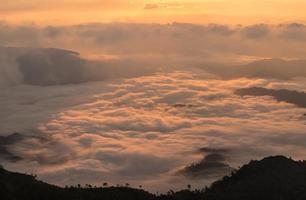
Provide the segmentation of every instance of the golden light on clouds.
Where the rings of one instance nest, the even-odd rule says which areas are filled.
[[[263,1],[249,0],[153,0],[55,0],[13,0],[0,3],[0,19],[12,22],[32,22],[46,24],[70,24],[96,22],[130,22],[153,23],[169,23],[173,22],[206,23],[246,24],[250,23],[276,23],[294,21],[298,21],[302,22],[306,21],[306,16],[305,12],[306,6],[306,2],[301,0],[267,0]]]

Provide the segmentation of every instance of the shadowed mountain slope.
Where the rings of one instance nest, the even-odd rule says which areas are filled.
[[[216,199],[221,200],[225,199],[230,200],[234,200],[246,199],[250,200],[267,199],[271,200],[282,199],[293,199],[297,200],[306,198],[306,161],[295,161],[282,156],[268,157],[260,161],[251,161],[249,164],[245,165],[229,177],[225,177],[221,180],[216,182],[206,191],[205,195],[206,199]]]

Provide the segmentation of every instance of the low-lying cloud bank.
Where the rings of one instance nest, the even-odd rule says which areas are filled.
[[[229,64],[224,64],[209,62],[203,59],[202,64],[192,64],[185,66],[173,66],[169,63],[165,62],[163,67],[162,62],[153,64],[148,62],[136,61],[130,61],[123,59],[94,61],[82,58],[77,52],[67,50],[50,48],[30,48],[0,47],[0,54],[1,58],[0,67],[0,86],[6,86],[22,84],[27,84],[43,86],[53,85],[76,84],[95,81],[103,81],[111,79],[135,77],[146,75],[151,75],[156,72],[179,70],[204,70],[220,78],[226,79],[241,78],[241,77],[256,78],[292,79],[298,77],[306,77],[306,60],[295,60],[287,61],[279,59],[268,59],[252,62],[248,64],[233,65],[229,61]]]
[[[209,184],[214,177],[221,176],[242,163],[251,159],[273,154],[284,154],[298,159],[306,157],[304,105],[299,107],[291,104],[301,105],[306,91],[305,76],[305,26],[300,24],[242,26],[232,27],[217,25],[170,24],[166,25],[150,24],[92,24],[64,27],[38,27],[30,25],[17,26],[1,23],[0,40],[3,45],[12,46],[0,48],[0,83],[1,87],[0,100],[0,157],[4,165],[13,170],[38,173],[39,177],[50,182],[63,185],[77,182],[99,184],[106,181],[111,184],[124,183],[148,185],[152,190],[173,186],[173,189],[183,187],[190,183],[195,187]],[[234,92],[242,88],[264,88],[264,96],[256,90],[254,96],[243,97]],[[285,89],[285,93],[280,98],[276,90]],[[284,59],[261,59],[266,58],[279,57]],[[16,132],[21,134],[10,135]]]
[[[0,65],[0,85],[8,85],[27,84],[44,86],[49,85],[54,85],[75,84],[93,81],[103,81],[108,79],[139,76],[154,72],[153,68],[144,67],[142,68],[134,66],[121,64],[115,62],[99,61],[92,61],[81,58],[77,52],[67,50],[50,48],[31,48],[1,47],[0,50],[0,55],[2,58]]]
[[[77,182],[99,184],[105,181],[111,184],[123,184],[127,182],[133,185],[141,184],[152,190],[172,187],[172,189],[181,188],[191,183],[194,187],[207,185],[216,177],[222,176],[249,159],[275,154],[283,154],[299,159],[305,157],[305,110],[289,103],[276,101],[272,96],[251,96],[243,98],[235,93],[236,89],[258,87],[267,88],[271,90],[285,89],[289,90],[306,91],[305,80],[278,80],[241,78],[229,80],[216,79],[202,70],[196,72],[190,71],[170,72],[138,77],[72,85],[64,85],[49,87],[43,87],[24,85],[3,88],[0,94],[0,134],[7,138],[10,133],[19,132],[24,138],[13,143],[0,145],[6,152],[0,156],[5,167],[13,170],[37,173],[40,178],[56,184],[64,185]],[[9,159],[7,152],[21,159],[17,160]]]
[[[306,63],[305,59],[306,51],[304,47],[306,43],[306,25],[297,23],[273,25],[265,24],[260,24],[249,26],[229,26],[216,24],[202,25],[177,23],[169,24],[132,24],[128,23],[90,24],[84,24],[72,26],[52,26],[44,27],[32,25],[14,25],[4,22],[0,22],[0,44],[7,47],[0,47],[0,85],[14,85],[22,83],[40,85],[70,84],[124,77],[132,77],[150,74],[157,72],[175,69],[203,69],[224,78],[240,78],[238,77],[289,79],[297,77],[306,77]],[[62,49],[74,49],[72,51]]]

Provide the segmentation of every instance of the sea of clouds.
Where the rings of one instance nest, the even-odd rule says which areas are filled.
[[[2,22],[0,34],[0,41],[4,46],[0,48],[0,159],[4,166],[10,170],[38,174],[39,179],[60,185],[89,183],[100,185],[105,182],[112,184],[123,184],[127,182],[134,186],[142,185],[152,191],[162,191],[183,188],[189,183],[196,187],[203,187],[249,160],[277,154],[281,154],[305,160],[306,137],[305,132],[306,109],[286,101],[293,91],[300,91],[300,98],[305,98],[306,87],[305,52],[305,26],[300,24],[240,26],[234,27],[214,25],[170,24],[166,25],[122,24],[91,24],[66,27],[38,27],[34,25],[12,25]],[[242,96],[236,93],[237,89],[259,87],[271,89],[271,95],[261,96]],[[273,97],[273,90],[287,89],[280,102]],[[81,55],[75,51],[51,48],[41,48],[48,46],[80,50]],[[85,56],[89,51],[94,54],[104,55],[99,59]],[[278,56],[283,59],[270,59]]]

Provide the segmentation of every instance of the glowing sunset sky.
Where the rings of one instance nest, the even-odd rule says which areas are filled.
[[[265,23],[275,23],[296,21],[303,22],[306,20],[305,12],[306,6],[306,2],[302,0],[266,0],[262,1],[252,0],[141,0],[68,0],[16,0],[2,2],[0,8],[0,19],[17,23],[24,22],[34,22],[44,24],[69,24],[95,22],[134,22],[157,23],[186,22],[193,23],[215,23],[238,24]]]

